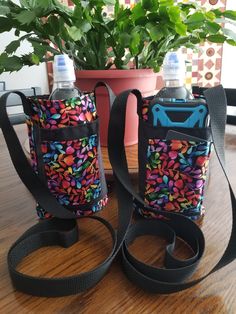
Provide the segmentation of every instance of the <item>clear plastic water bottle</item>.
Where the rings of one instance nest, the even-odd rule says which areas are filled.
[[[81,95],[81,91],[73,84],[76,80],[73,62],[69,57],[68,55],[63,54],[61,55],[55,55],[54,59],[53,68],[53,73],[54,83],[52,92],[49,98],[49,99],[54,100],[71,99],[69,98],[77,97]]]
[[[190,92],[185,85],[185,79],[186,71],[185,62],[182,54],[179,52],[173,51],[175,52],[168,52],[164,58],[163,67],[163,73],[164,87],[157,93],[156,97],[168,99],[193,99],[193,95]]]

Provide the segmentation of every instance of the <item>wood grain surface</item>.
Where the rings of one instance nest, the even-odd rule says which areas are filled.
[[[138,159],[137,161],[138,155],[138,144],[134,144],[136,145],[128,146],[126,148],[127,160],[129,167],[129,171],[131,175],[138,173]],[[103,164],[105,171],[106,174],[108,175],[112,175],[112,168],[109,159],[108,155],[108,151],[107,147],[101,147],[101,151],[103,158]]]
[[[35,202],[18,177],[11,163],[2,134],[0,134],[0,313],[102,313],[182,313],[195,313],[199,314],[212,313],[236,313],[236,262],[232,263],[189,290],[170,295],[149,294],[141,290],[128,281],[122,271],[118,260],[113,264],[105,278],[95,287],[85,293],[68,297],[54,298],[44,298],[34,297],[18,292],[13,288],[8,274],[6,258],[9,247],[23,232],[37,221],[35,210]],[[80,234],[80,242],[67,249],[55,247],[41,249],[27,257],[18,268],[28,274],[41,275],[52,277],[70,275],[88,270],[100,263],[109,252],[111,245],[111,240],[105,229],[96,222],[87,220],[79,222]],[[220,258],[229,238],[231,226],[231,216],[229,200],[229,192],[221,171],[213,154],[210,166],[210,180],[205,199],[206,215],[202,223],[202,228],[206,238],[206,251],[194,279],[204,275]],[[164,240],[146,236],[140,238],[132,244],[132,251],[142,260],[154,265],[161,265],[163,257]],[[228,127],[226,137],[226,158],[231,181],[236,192],[236,127]],[[111,184],[109,194],[109,204],[100,215],[111,221],[115,228],[117,224],[117,202],[113,185]],[[188,256],[192,253],[180,241],[176,252],[177,256]],[[23,125],[15,127],[20,139],[23,143],[27,135]]]

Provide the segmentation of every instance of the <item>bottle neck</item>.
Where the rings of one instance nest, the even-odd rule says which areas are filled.
[[[184,80],[182,79],[176,79],[174,80],[165,80],[165,87],[171,88],[178,87],[183,87],[184,85]]]
[[[74,82],[75,81],[62,81],[58,82],[55,82],[54,85],[54,90],[55,88],[64,89],[70,89],[75,87]]]

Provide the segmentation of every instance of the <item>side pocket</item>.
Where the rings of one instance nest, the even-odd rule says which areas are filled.
[[[144,199],[151,207],[163,210],[178,212],[197,220],[204,212],[202,204],[207,171],[211,149],[211,142],[200,142],[181,140],[149,139],[148,144],[146,170],[146,175]],[[144,212],[145,216],[153,216],[153,213]]]
[[[38,146],[40,152],[37,155],[37,167],[39,174],[42,173],[41,178],[44,182],[52,194],[55,196],[59,203],[69,210],[75,212],[77,216],[89,215],[102,209],[107,204],[107,192],[102,165],[100,161],[99,150],[99,143],[98,134],[93,129],[98,122],[98,121],[74,127],[52,130],[38,129],[40,134],[40,138]],[[38,205],[37,211],[40,218],[49,218],[48,213]]]

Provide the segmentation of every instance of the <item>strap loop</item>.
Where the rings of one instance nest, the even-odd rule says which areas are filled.
[[[106,227],[111,235],[113,244],[113,248],[109,256],[99,265],[95,268],[87,272],[72,276],[60,278],[34,277],[19,272],[15,269],[21,260],[32,252],[44,246],[59,245],[64,247],[68,247],[77,242],[78,238],[78,230],[76,220],[60,220],[55,218],[49,221],[43,221],[33,226],[14,243],[10,249],[8,255],[8,265],[9,271],[13,284],[18,290],[31,295],[49,297],[56,297],[74,294],[82,292],[90,288],[99,282],[105,274],[113,260],[116,244],[116,234],[112,226],[105,220],[99,217],[88,217],[91,219],[97,220]]]

